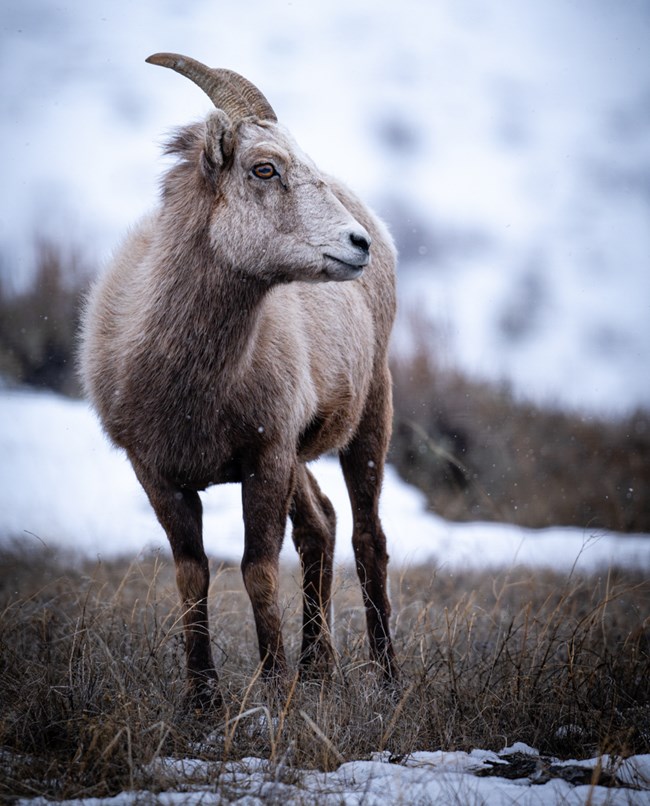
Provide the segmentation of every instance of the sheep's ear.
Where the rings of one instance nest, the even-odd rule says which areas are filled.
[[[205,124],[204,148],[202,154],[202,169],[206,175],[213,176],[219,172],[232,153],[233,147],[233,133],[230,118],[221,110],[215,110],[208,117]]]

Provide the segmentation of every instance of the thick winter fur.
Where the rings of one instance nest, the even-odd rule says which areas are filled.
[[[188,676],[192,695],[200,702],[218,695],[208,632],[207,597],[209,577],[202,539],[200,491],[215,483],[241,482],[246,537],[242,571],[254,612],[263,669],[270,675],[282,675],[286,669],[278,603],[278,557],[288,515],[304,572],[304,634],[301,661],[304,671],[327,669],[331,650],[328,631],[335,524],[335,512],[305,464],[327,451],[338,451],[351,498],[354,520],[353,540],[367,616],[371,653],[389,679],[395,674],[386,585],[386,542],[378,514],[378,501],[391,424],[391,384],[387,362],[387,346],[395,310],[394,247],[384,227],[345,186],[321,173],[278,123],[248,119],[233,124],[222,110],[215,110],[206,121],[180,130],[167,148],[178,160],[164,178],[160,208],[132,231],[106,273],[94,286],[87,304],[82,331],[81,370],[85,388],[110,439],[125,450],[171,544],[184,609]]]

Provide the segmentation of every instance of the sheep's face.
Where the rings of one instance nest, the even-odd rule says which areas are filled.
[[[234,269],[270,282],[351,280],[359,277],[370,260],[370,236],[339,200],[312,161],[303,153],[289,134],[276,123],[244,121],[233,131],[225,115],[218,111],[207,119],[205,132],[204,169],[213,172],[215,200],[211,229],[212,244],[220,260]]]

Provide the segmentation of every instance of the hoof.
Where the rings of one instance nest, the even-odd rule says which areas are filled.
[[[373,658],[379,669],[379,673],[382,679],[383,684],[388,688],[392,686],[398,686],[400,677],[399,670],[394,653],[390,645],[385,651],[379,653]]]
[[[329,645],[318,645],[303,653],[299,661],[300,675],[300,680],[305,681],[326,680],[331,678],[334,666],[333,651]]]
[[[192,715],[199,717],[206,715],[211,715],[223,709],[223,698],[216,678],[209,677],[199,680],[193,680],[188,683],[184,699],[184,707],[188,715]]]

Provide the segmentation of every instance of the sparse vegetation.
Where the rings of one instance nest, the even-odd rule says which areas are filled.
[[[617,420],[591,417],[517,400],[508,388],[473,379],[454,368],[442,367],[424,337],[418,350],[408,359],[393,363],[395,420],[390,459],[403,478],[425,492],[431,509],[444,517],[459,520],[490,520],[515,523],[526,527],[543,527],[557,524],[632,532],[650,532],[650,411],[642,410]]]
[[[157,554],[134,561],[76,562],[42,548],[27,552],[17,544],[0,555],[0,739],[1,757],[0,796],[106,796],[131,787],[159,791],[169,786],[169,775],[158,762],[163,757],[197,757],[216,762],[210,785],[219,792],[219,762],[257,755],[272,760],[288,776],[292,769],[334,769],[344,760],[363,758],[383,749],[397,757],[415,750],[497,749],[519,740],[559,757],[584,758],[603,752],[624,755],[650,752],[650,583],[640,574],[616,572],[582,577],[522,569],[451,574],[430,566],[392,574],[396,648],[402,671],[401,688],[395,692],[381,690],[368,662],[363,611],[353,570],[339,571],[335,590],[336,670],[330,683],[296,682],[276,697],[261,683],[254,662],[255,630],[239,569],[214,562],[210,604],[215,656],[228,709],[220,714],[185,713],[183,706],[183,658],[181,621],[171,560]],[[298,573],[285,568],[282,587],[288,651],[294,663],[299,650],[301,614]]]
[[[48,240],[41,239],[36,242],[34,265],[31,269],[32,283],[17,291],[11,284],[6,260],[0,264],[0,376],[17,383],[49,389],[68,395],[77,396],[80,392],[74,364],[75,347],[82,299],[92,273],[90,267],[78,249],[66,249]]]

